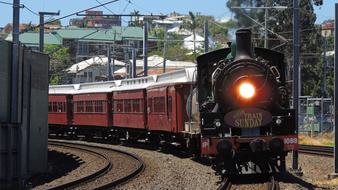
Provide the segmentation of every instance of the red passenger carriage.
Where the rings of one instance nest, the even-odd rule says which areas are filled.
[[[113,93],[114,111],[112,115],[113,119],[113,123],[114,127],[124,128],[141,129],[145,130],[147,123],[147,118],[145,108],[145,101],[146,93],[145,89],[137,89],[139,90],[117,91]]]
[[[111,104],[112,94],[106,92],[104,93],[77,94],[73,95],[74,116],[73,121],[73,125],[80,126],[95,126],[108,127],[112,126],[111,111]]]

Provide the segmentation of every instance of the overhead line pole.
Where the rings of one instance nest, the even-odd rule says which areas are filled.
[[[297,0],[293,0],[293,108],[295,111],[295,121],[296,127],[295,131],[298,136],[298,127],[299,103],[299,55],[300,49],[299,28],[299,18],[300,14],[299,9],[299,1]],[[298,162],[298,151],[293,151],[293,158],[292,167],[295,171],[299,171]]]
[[[144,72],[144,76],[147,76],[148,74],[148,52],[147,54],[148,48],[148,23],[146,22],[144,22],[143,31],[144,29],[143,42],[143,59],[144,63],[143,68]]]
[[[167,72],[166,71],[166,63],[167,57],[166,59],[167,53],[167,27],[168,26],[164,25],[164,41],[163,56],[163,73]]]
[[[39,12],[40,21],[39,26],[39,48],[40,52],[43,52],[44,50],[44,24],[45,26],[44,20],[44,16],[47,15],[54,15],[58,16],[60,13],[60,11],[56,12]]]
[[[329,176],[332,178],[337,177],[338,175],[338,132],[337,134],[338,128],[338,52],[337,54],[338,46],[338,28],[337,30],[338,24],[338,3],[336,3],[335,6],[335,24],[334,28],[335,32],[334,39],[334,46],[335,50],[334,59],[334,128],[335,136],[334,140],[335,144],[334,149],[334,173]]]
[[[19,123],[19,117],[18,119],[19,111],[19,102],[18,97],[19,77],[18,72],[19,74],[19,33],[20,11],[20,0],[13,0],[13,23],[12,38],[13,43],[12,52],[11,79],[10,97],[11,105],[9,123]],[[12,153],[13,145],[13,128],[12,130],[13,125],[8,125],[7,132],[7,153],[8,151],[7,158],[7,187],[10,187],[14,185],[14,173],[13,171],[14,165],[18,165],[18,168],[21,169],[21,165],[18,159],[13,159]],[[18,171],[19,177],[21,179],[21,171]],[[21,144],[21,142],[16,142],[17,145]],[[19,153],[20,157],[21,155],[20,151]]]
[[[208,26],[208,22],[209,21],[205,20],[204,27],[204,51],[206,54],[209,50],[209,38],[208,40],[209,35]]]

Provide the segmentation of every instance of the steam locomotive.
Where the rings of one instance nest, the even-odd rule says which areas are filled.
[[[251,41],[251,31],[244,29],[239,29],[236,34],[236,43],[231,44],[229,48],[225,48],[204,54],[197,58],[197,68],[188,68],[174,72],[140,78],[90,83],[50,86],[49,91],[49,126],[50,134],[60,135],[93,137],[97,136],[116,141],[134,141],[142,140],[155,145],[166,143],[178,145],[185,148],[196,156],[211,158],[215,169],[221,174],[263,173],[285,171],[285,158],[288,152],[298,148],[298,139],[295,133],[295,111],[289,108],[289,96],[285,80],[285,66],[283,54],[263,48],[252,48]]]
[[[201,132],[201,151],[202,155],[216,155],[215,165],[219,172],[226,173],[233,173],[270,172],[285,171],[285,158],[288,151],[297,150],[297,136],[295,133],[295,114],[294,110],[289,108],[289,94],[286,87],[285,76],[286,64],[285,66],[283,54],[263,48],[252,48],[251,41],[251,30],[241,29],[236,32],[236,44],[232,44],[230,48],[218,50],[201,56],[197,58],[198,75],[197,82]]]

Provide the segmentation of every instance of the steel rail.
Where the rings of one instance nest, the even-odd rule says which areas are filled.
[[[301,153],[315,155],[331,157],[333,157],[334,153],[333,147],[326,146],[308,145],[299,145],[299,152]]]
[[[132,153],[127,152],[122,150],[110,148],[99,146],[91,145],[69,141],[59,140],[55,140],[49,139],[49,142],[60,143],[65,144],[71,146],[83,146],[91,148],[97,148],[103,150],[111,151],[126,155],[134,159],[139,163],[137,167],[131,172],[128,174],[124,176],[109,182],[105,184],[95,188],[93,189],[100,190],[113,188],[126,182],[130,180],[138,175],[144,170],[145,166],[145,165],[142,159],[138,156]],[[99,176],[98,177],[102,176],[111,170],[111,166],[110,169],[105,173]],[[84,182],[76,184],[79,185]],[[88,182],[92,181],[93,179],[92,180],[88,180]]]
[[[77,147],[73,147],[59,142],[53,142],[49,141],[48,143],[49,145],[62,147],[80,150],[84,152],[86,152],[90,153],[107,161],[107,163],[101,168],[99,170],[95,171],[92,173],[83,177],[78,178],[68,182],[66,182],[62,184],[48,188],[48,190],[54,190],[65,189],[77,186],[84,183],[91,181],[95,179],[103,174],[107,173],[111,168],[112,166],[112,164],[108,158],[102,154],[99,153],[94,151],[81,148]]]
[[[220,184],[217,189],[218,190],[230,190],[232,185],[229,179],[230,178],[223,178],[222,182]]]
[[[269,190],[278,190],[280,189],[279,182],[273,177],[275,176],[270,176],[270,181],[266,183],[266,189]]]

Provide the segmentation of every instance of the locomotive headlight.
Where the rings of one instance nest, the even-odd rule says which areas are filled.
[[[255,94],[255,88],[252,84],[248,82],[243,82],[245,83],[240,84],[239,89],[239,93],[242,98],[248,99],[252,98]]]
[[[282,120],[279,116],[276,120],[276,124],[279,125],[281,125],[282,121]]]
[[[215,121],[214,123],[216,127],[221,127],[221,122],[219,121]]]

